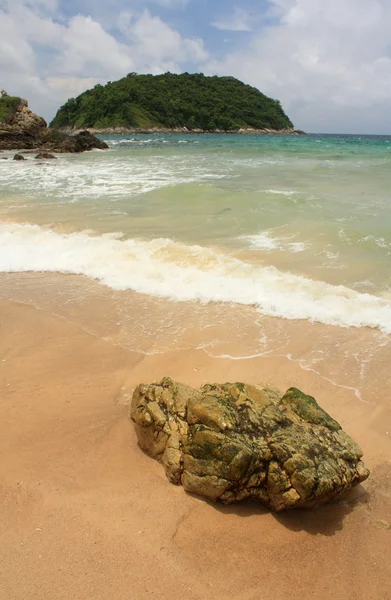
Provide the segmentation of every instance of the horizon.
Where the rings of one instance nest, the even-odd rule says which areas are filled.
[[[210,8],[204,0],[134,0],[130,3],[123,0],[0,0],[0,59],[1,87],[28,100],[31,109],[50,121],[64,102],[97,85],[120,79],[130,72],[160,74],[167,72],[202,72],[206,75],[232,76],[258,89],[267,96],[278,99],[295,128],[310,133],[365,135],[390,135],[391,129],[391,52],[388,33],[391,20],[391,0],[377,0],[371,4],[363,0],[332,0],[325,6],[318,0],[245,0],[241,4],[219,0]]]

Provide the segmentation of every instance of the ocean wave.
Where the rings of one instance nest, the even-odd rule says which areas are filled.
[[[343,286],[336,286],[289,273],[282,272],[272,266],[266,267],[256,266],[201,246],[190,246],[167,239],[157,239],[146,241],[120,238],[120,234],[95,236],[84,233],[60,234],[52,230],[29,224],[3,223],[0,227],[0,272],[55,272],[84,275],[97,280],[114,290],[130,290],[179,301],[190,301],[232,303],[255,306],[262,314],[290,319],[304,319],[331,325],[377,328],[386,333],[391,333],[391,303],[377,296],[358,292]]]

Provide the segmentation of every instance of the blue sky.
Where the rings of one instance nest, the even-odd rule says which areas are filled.
[[[49,119],[63,102],[95,84],[117,79],[132,71],[157,73],[185,71],[234,76],[256,87],[269,96],[280,99],[285,110],[297,127],[311,132],[391,133],[391,0],[243,0],[239,3],[231,0],[110,0],[0,0],[0,87],[29,99],[31,108]]]

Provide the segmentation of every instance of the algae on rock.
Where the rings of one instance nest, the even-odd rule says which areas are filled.
[[[223,503],[231,503],[252,497],[276,511],[294,507],[312,507],[332,500],[367,478],[369,474],[361,460],[362,453],[359,447],[317,403],[315,399],[294,388],[290,388],[283,397],[271,388],[240,383],[208,384],[197,390],[173,381],[167,377],[156,384],[138,386],[133,395],[131,413],[141,448],[163,464],[168,478],[173,484],[182,484],[185,490]]]

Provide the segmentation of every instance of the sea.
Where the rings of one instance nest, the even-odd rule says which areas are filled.
[[[118,345],[146,354],[193,348],[234,360],[278,355],[298,362],[303,369],[314,370],[324,379],[355,394],[358,401],[369,401],[374,376],[391,358],[391,136],[325,135],[153,134],[147,135],[102,135],[110,150],[58,156],[58,160],[38,161],[26,152],[27,161],[0,160],[0,297],[30,304],[77,323],[89,332]]]

